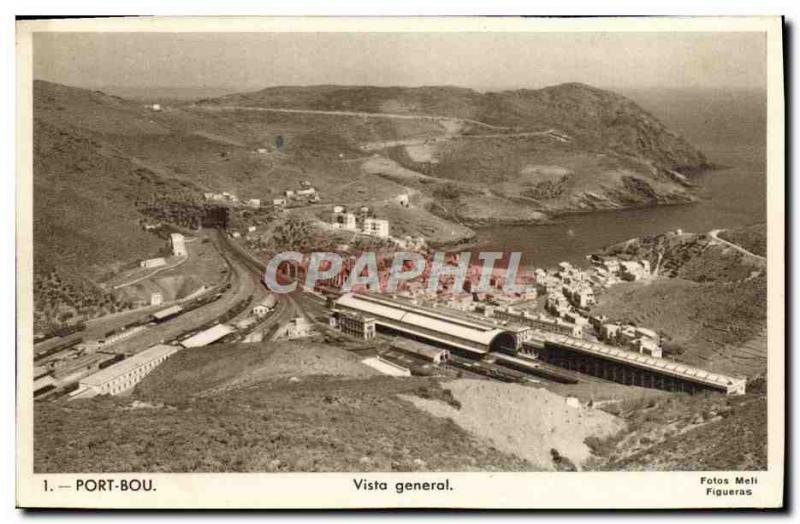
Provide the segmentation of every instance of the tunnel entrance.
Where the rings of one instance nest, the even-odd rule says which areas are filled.
[[[490,351],[495,351],[510,354],[515,354],[518,348],[517,339],[514,334],[508,332],[504,332],[495,336],[490,343],[489,347]]]

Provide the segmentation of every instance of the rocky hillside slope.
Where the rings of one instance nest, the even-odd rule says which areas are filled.
[[[665,352],[679,360],[718,372],[755,378],[766,372],[767,350],[765,333],[767,314],[767,279],[765,261],[753,255],[745,254],[708,234],[672,233],[627,241],[607,248],[604,253],[620,258],[649,259],[661,278],[653,281],[624,283],[614,286],[600,294],[594,312],[618,321],[626,321],[658,330],[663,336]],[[761,224],[719,233],[733,239],[746,239],[754,246],[764,245],[766,238],[766,226]]]

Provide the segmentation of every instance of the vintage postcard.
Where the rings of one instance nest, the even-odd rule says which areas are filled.
[[[18,21],[17,254],[17,505],[29,508],[780,508],[784,502],[784,129],[782,21],[779,17],[699,18],[133,18]]]

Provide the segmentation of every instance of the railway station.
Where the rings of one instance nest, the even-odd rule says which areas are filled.
[[[478,358],[492,351],[515,352],[520,349],[528,328],[499,326],[495,324],[416,305],[409,302],[363,294],[347,293],[333,302],[334,312],[348,311],[361,313],[373,318],[379,331],[392,334],[399,334],[450,349],[460,350]]]

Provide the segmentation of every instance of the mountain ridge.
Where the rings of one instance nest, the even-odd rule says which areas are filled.
[[[645,154],[664,163],[664,167],[688,174],[712,167],[704,155],[629,98],[611,91],[575,82],[541,88],[482,92],[468,88],[448,86],[396,87],[323,85],[319,86],[278,86],[247,93],[240,93],[197,101],[201,105],[221,105],[229,102],[238,105],[268,106],[302,109],[383,112],[389,107],[395,112],[411,114],[435,114],[439,116],[470,119],[497,125],[509,124],[523,130],[540,130],[559,125],[584,139],[588,145],[612,147],[629,154]],[[613,133],[607,140],[600,136],[601,131]],[[591,126],[601,128],[592,133]]]

